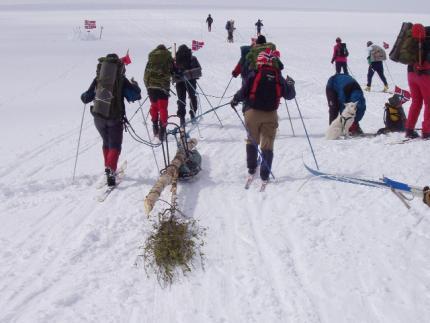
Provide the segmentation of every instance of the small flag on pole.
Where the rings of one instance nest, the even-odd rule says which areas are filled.
[[[400,96],[400,103],[403,104],[411,99],[411,95],[409,91],[404,90],[400,88],[396,85],[394,90],[394,94],[396,94]]]
[[[388,49],[389,48],[389,44],[385,42],[383,42],[383,45],[384,49]]]
[[[125,56],[121,58],[121,61],[125,64],[123,65],[128,65],[132,62],[130,57],[129,54],[129,50],[127,50],[127,52]]]
[[[95,29],[96,27],[96,21],[94,20],[86,20],[85,19],[84,24],[85,29]]]
[[[192,40],[192,49],[193,51],[197,51],[198,50],[204,46],[204,42],[202,41]]]

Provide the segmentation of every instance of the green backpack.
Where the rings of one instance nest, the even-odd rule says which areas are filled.
[[[171,54],[164,45],[158,45],[157,48],[150,52],[148,56],[148,61],[145,69],[144,78],[144,83],[147,88],[159,88],[169,90],[170,86],[171,75],[173,67],[173,59]]]
[[[409,22],[404,22],[394,45],[389,55],[390,59],[396,62],[408,65],[414,64],[418,62],[418,58],[419,46],[418,41],[412,37],[412,28],[413,24]]]
[[[257,58],[259,53],[269,48],[272,50],[276,50],[276,45],[272,43],[268,42],[267,43],[261,44],[257,44],[251,47],[250,51],[249,52],[246,56],[246,60],[249,64],[248,65],[250,69],[257,70]],[[273,65],[275,68],[279,69],[279,64],[278,60],[274,60]]]
[[[124,109],[122,95],[122,89],[124,78],[125,69],[123,64],[116,54],[110,54],[105,57],[98,58],[99,62],[97,66],[95,97],[93,106],[91,110],[92,113],[106,119],[120,119],[124,114]]]

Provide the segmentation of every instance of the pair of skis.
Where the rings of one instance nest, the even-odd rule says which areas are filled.
[[[323,178],[342,182],[347,183],[355,184],[372,187],[388,189],[392,191],[402,202],[407,208],[410,208],[409,204],[406,202],[410,200],[403,193],[408,193],[414,197],[418,197],[422,199],[424,195],[424,188],[413,186],[402,182],[396,181],[387,177],[383,176],[380,180],[375,180],[367,179],[345,175],[340,175],[331,173],[327,173],[322,171],[313,169],[304,163],[304,166],[312,175]]]
[[[249,175],[246,181],[244,188],[247,190],[249,189],[255,177],[255,173],[254,175]],[[259,191],[260,192],[264,192],[267,186],[268,182],[268,180],[262,180],[261,185]]]

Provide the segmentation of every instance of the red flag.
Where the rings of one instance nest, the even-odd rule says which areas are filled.
[[[122,57],[121,60],[125,65],[127,65],[131,63],[132,62],[130,57],[129,54],[129,50],[127,50],[126,56]]]
[[[204,46],[204,42],[202,41],[192,40],[192,49],[193,51],[197,51],[198,50]]]
[[[87,29],[95,29],[96,27],[96,21],[94,20],[85,20],[84,23],[84,28]]]
[[[383,45],[384,49],[388,49],[389,48],[389,44],[385,42],[383,42]]]
[[[404,90],[400,88],[396,85],[394,90],[394,94],[396,94],[400,96],[400,103],[403,104],[411,99],[411,95],[409,91]]]

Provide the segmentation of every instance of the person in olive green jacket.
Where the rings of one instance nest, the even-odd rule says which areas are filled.
[[[168,102],[171,80],[174,70],[174,65],[172,56],[169,50],[162,44],[157,46],[154,50],[149,53],[144,75],[144,81],[151,104],[150,111],[151,118],[153,125],[153,130],[154,136],[158,137],[160,140],[164,140],[168,116]]]

